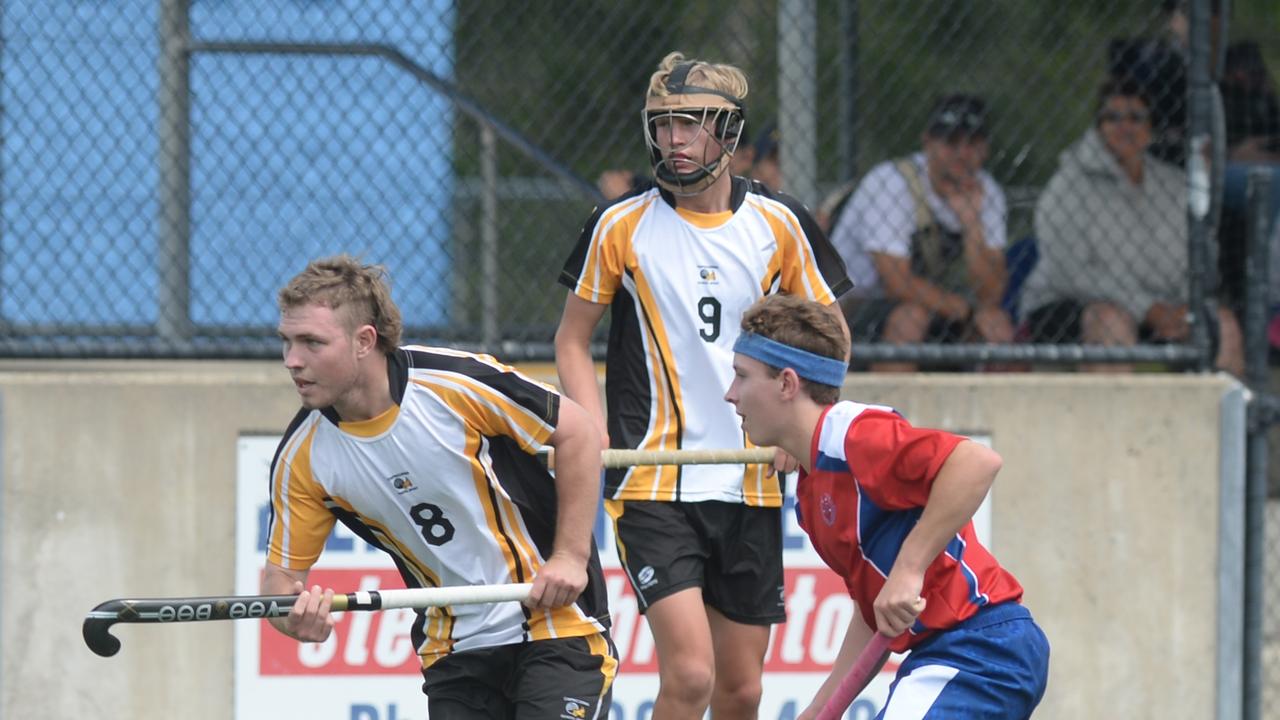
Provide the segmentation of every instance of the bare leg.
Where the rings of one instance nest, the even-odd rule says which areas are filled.
[[[706,610],[714,646],[716,680],[711,701],[712,720],[754,720],[757,716],[762,690],[761,678],[770,635],[770,625],[748,625],[732,621],[708,605]]]
[[[1081,321],[1082,341],[1086,344],[1093,344],[1111,346],[1131,346],[1137,343],[1137,322],[1127,311],[1115,305],[1105,302],[1096,302],[1086,306],[1082,312]],[[1081,366],[1084,371],[1091,372],[1129,373],[1133,371],[1132,364],[1095,364]]]
[[[651,717],[678,720],[701,720],[711,699],[715,676],[715,662],[712,635],[700,588],[693,587],[663,598],[649,607],[646,616],[654,638],[658,658],[660,686]]]
[[[1218,310],[1219,332],[1219,349],[1215,364],[1217,368],[1233,375],[1238,378],[1243,378],[1244,374],[1243,343],[1242,332],[1234,314],[1228,309],[1220,306]]]
[[[888,344],[906,344],[922,342],[930,323],[930,315],[924,307],[916,304],[900,303],[891,311],[886,319],[881,339]],[[870,370],[874,372],[915,372],[916,364],[901,362],[872,363]]]

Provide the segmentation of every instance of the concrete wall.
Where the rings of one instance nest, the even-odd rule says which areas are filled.
[[[235,452],[238,434],[282,431],[296,409],[295,395],[278,363],[74,363],[0,364],[0,647],[0,714],[5,718],[187,718],[191,720],[230,720],[232,711],[232,624],[188,624],[180,628],[116,625],[125,648],[109,661],[89,653],[79,635],[85,613],[100,601],[116,597],[231,594],[233,586]],[[1088,717],[1215,717],[1220,700],[1215,693],[1217,652],[1240,640],[1218,630],[1219,613],[1238,613],[1230,592],[1220,608],[1221,399],[1234,385],[1218,377],[1143,375],[1124,378],[1040,375],[967,375],[851,376],[844,397],[895,405],[917,424],[989,435],[1006,464],[993,492],[993,543],[1000,559],[1024,582],[1026,601],[1053,642],[1051,687],[1036,720]],[[1232,477],[1227,521],[1243,524],[1233,500],[1243,477]]]

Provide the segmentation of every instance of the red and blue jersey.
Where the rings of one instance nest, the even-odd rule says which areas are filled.
[[[892,408],[844,401],[825,410],[812,440],[810,472],[801,471],[797,485],[797,517],[820,557],[843,578],[865,621],[872,629],[876,626],[873,605],[904,541],[920,517],[940,468],[963,438],[947,432],[914,427]],[[927,606],[910,630],[891,644],[894,651],[903,652],[933,633],[953,627],[988,605],[1021,599],[1022,587],[979,542],[970,521],[954,536],[925,572],[921,594]]]

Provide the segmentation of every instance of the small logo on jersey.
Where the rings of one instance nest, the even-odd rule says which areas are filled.
[[[829,526],[835,525],[836,511],[834,502],[829,494],[823,494],[820,501],[820,513],[825,523]]]
[[[590,702],[570,697],[563,697],[565,704],[563,714],[559,717],[569,720],[579,720],[587,717],[587,713],[590,706]]]
[[[399,494],[403,494],[415,490],[416,487],[409,477],[407,472],[403,472],[392,476],[387,479],[394,490]]]
[[[646,566],[641,568],[637,575],[637,581],[641,589],[646,589],[656,584],[655,570],[650,566]]]
[[[777,587],[779,596],[778,601],[778,607],[785,607],[786,591],[785,585],[781,585]]]
[[[717,275],[718,266],[712,266],[699,266],[699,277],[701,283],[708,284],[714,284],[718,282]]]

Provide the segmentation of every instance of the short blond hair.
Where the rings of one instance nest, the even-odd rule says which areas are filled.
[[[399,347],[403,327],[401,314],[391,296],[386,269],[379,265],[365,264],[346,254],[311,261],[304,270],[289,281],[278,293],[278,304],[281,311],[315,304],[328,307],[341,315],[348,332],[354,333],[356,329],[364,325],[371,325],[376,331],[378,348],[389,355]]]
[[[746,98],[749,88],[747,79],[742,70],[732,65],[720,63],[712,63],[695,59],[688,59],[678,50],[665,56],[660,63],[657,71],[651,75],[647,96],[660,97],[670,95],[666,83],[672,72],[678,66],[685,63],[693,63],[686,80],[690,84],[715,90],[737,98],[740,103]]]

